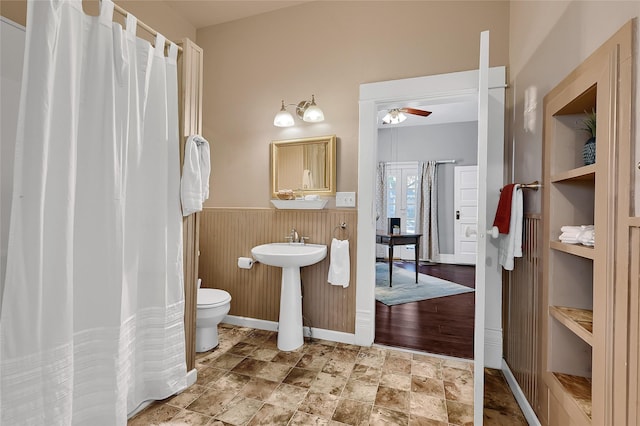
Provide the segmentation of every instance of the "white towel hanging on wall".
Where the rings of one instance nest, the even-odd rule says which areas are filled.
[[[183,216],[187,216],[191,214],[202,210],[204,201],[209,197],[210,153],[209,143],[201,135],[191,135],[186,142],[182,177],[181,182],[181,198],[182,202]]]
[[[333,285],[340,285],[345,288],[348,287],[350,279],[350,268],[349,245],[349,240],[340,240],[333,238],[332,240],[330,256],[330,263],[328,275],[328,282]]]

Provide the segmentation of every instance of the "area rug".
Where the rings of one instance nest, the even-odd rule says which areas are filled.
[[[376,281],[375,298],[386,305],[391,306],[406,303],[465,293],[474,291],[474,289],[435,277],[423,274],[418,274],[418,284],[415,283],[415,271],[412,271],[397,267],[393,267],[393,276],[392,283],[393,287],[389,287],[389,267],[388,263],[377,262],[376,265]]]

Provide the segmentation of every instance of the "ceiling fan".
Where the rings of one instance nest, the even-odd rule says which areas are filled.
[[[382,119],[382,124],[397,124],[402,122],[406,120],[407,116],[404,114],[410,114],[425,117],[429,116],[433,112],[412,108],[407,107],[403,108],[398,108],[390,109],[387,113]]]

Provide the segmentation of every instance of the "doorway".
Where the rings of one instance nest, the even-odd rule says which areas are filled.
[[[478,137],[477,102],[457,102],[455,112],[449,103],[442,105],[430,100],[429,105],[421,105],[432,113],[427,117],[417,117],[412,124],[378,124],[377,181],[385,183],[378,186],[377,229],[384,231],[387,218],[400,218],[400,234],[422,233],[421,246],[432,247],[435,240],[437,249],[420,250],[420,284],[416,286],[413,279],[404,282],[404,270],[415,271],[415,247],[411,245],[398,246],[393,252],[393,275],[401,280],[400,287],[387,288],[388,245],[377,245],[376,250],[377,265],[376,290],[383,297],[376,300],[375,331],[375,343],[473,360],[474,292],[459,294],[454,288],[475,288],[475,254],[462,266],[458,260],[460,244],[456,238],[461,219],[456,193],[459,170],[476,171]],[[450,293],[427,295],[422,299],[414,298],[409,303],[393,304],[386,301],[390,293],[407,294],[413,291],[420,292],[426,286],[439,287],[438,281],[433,277],[458,285],[449,285],[455,290]],[[474,187],[471,195],[464,189],[465,216],[476,218],[477,202],[477,191]],[[423,181],[421,162],[434,162],[432,168],[434,181],[430,185]],[[432,214],[421,212],[416,201],[420,199],[426,200],[426,206]],[[473,216],[467,213],[468,197],[473,199]],[[465,188],[476,181],[464,173]],[[475,247],[475,236],[470,236],[467,240]],[[437,224],[435,228],[429,225],[434,219]],[[470,226],[469,220],[465,218],[464,223]]]
[[[359,106],[358,193],[358,215],[355,344],[368,346],[373,344],[375,335],[375,255],[376,218],[375,186],[377,147],[377,128],[378,116],[381,110],[431,100],[450,103],[479,100],[478,141],[478,258],[484,260],[476,265],[476,294],[474,344],[474,420],[481,424],[484,376],[483,371],[484,367],[500,369],[502,364],[502,334],[501,319],[502,279],[498,259],[498,247],[495,241],[486,238],[487,216],[494,214],[503,182],[504,153],[504,119],[506,71],[504,67],[488,68],[488,34],[482,33],[481,38],[481,68],[477,70],[361,85]]]

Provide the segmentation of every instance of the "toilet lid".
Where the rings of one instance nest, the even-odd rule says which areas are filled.
[[[197,295],[197,306],[203,306],[218,305],[227,303],[231,301],[231,297],[229,293],[223,290],[218,289],[200,288]]]

